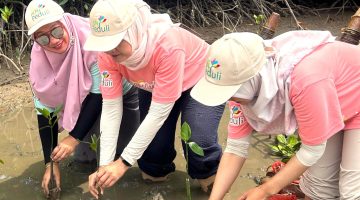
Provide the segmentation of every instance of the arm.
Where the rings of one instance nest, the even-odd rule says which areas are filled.
[[[78,118],[74,127],[69,134],[69,136],[65,137],[55,149],[53,150],[52,157],[54,161],[59,161],[67,157],[74,152],[75,148],[84,138],[89,132],[96,121],[101,111],[101,107],[102,99],[99,88],[100,80],[100,75],[97,63],[94,63],[91,68],[90,71],[92,79],[92,86],[89,93],[83,101],[81,105],[81,109]]]
[[[276,194],[283,188],[289,184],[293,181],[299,178],[307,169],[318,161],[322,156],[325,150],[326,146],[326,142],[316,145],[312,146],[303,144],[298,152],[289,161],[277,174],[268,181],[262,185],[256,188],[250,190],[240,197],[240,200],[244,199],[251,200],[263,199],[271,195]]]
[[[248,151],[250,138],[250,135],[241,138],[235,139],[228,138],[226,148],[222,157],[220,163],[214,185],[209,200],[219,200],[223,199],[227,192],[230,190],[231,186],[236,179],[248,155]]]
[[[283,168],[273,177],[268,181],[259,187],[260,188],[265,191],[265,192],[268,196],[273,194],[277,194],[280,190],[289,184],[293,181],[299,178],[308,168],[309,167],[304,165],[298,160],[297,156],[293,156]],[[250,199],[252,198],[248,198],[246,199]]]
[[[89,93],[85,99],[82,104],[82,107],[77,121],[75,126],[71,132],[69,133],[74,139],[81,140],[86,136],[96,121],[101,111],[101,107],[102,99],[101,94],[99,94]]]
[[[110,187],[120,178],[121,178],[129,167],[124,163],[122,159],[131,165],[134,164],[137,159],[141,157],[141,156],[156,134],[168,116],[174,104],[174,103],[163,104],[152,102],[150,107],[149,112],[143,121],[130,142],[124,150],[120,158],[117,160],[107,165],[100,168],[98,172],[96,172],[89,176],[89,189],[92,194],[96,196],[97,192],[97,187],[104,188]]]
[[[161,103],[151,102],[148,114],[143,121],[134,135],[132,139],[124,150],[121,156],[122,158],[132,165],[136,162],[136,160],[140,158],[159,130],[170,113],[175,103],[159,104]]]
[[[118,137],[122,116],[123,108],[122,96],[115,99],[104,99],[103,101],[101,118],[100,123],[100,130],[101,134],[100,139],[100,159],[99,166],[107,165],[113,161],[115,156]]]
[[[225,194],[229,191],[231,186],[236,179],[242,167],[245,162],[246,158],[240,157],[234,154],[225,152],[222,157],[220,163],[217,173],[213,189],[212,190],[209,200],[220,200],[224,198]],[[228,167],[231,166],[231,168]]]

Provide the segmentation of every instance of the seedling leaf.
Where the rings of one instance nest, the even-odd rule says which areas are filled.
[[[186,122],[184,122],[181,127],[181,139],[186,142],[188,142],[191,136],[191,129],[188,123]]]
[[[49,119],[50,115],[50,112],[45,108],[36,108],[38,112],[40,112],[42,115],[43,116],[48,119]]]
[[[61,106],[57,106],[54,111],[54,114],[52,115],[57,116],[60,111],[62,110],[63,106],[64,105],[59,105]]]
[[[204,154],[203,150],[199,145],[194,142],[190,142],[188,143],[191,150],[195,153],[200,156],[204,156]]]
[[[280,135],[276,135],[278,136],[276,137],[278,142],[280,142],[282,144],[286,144],[287,141],[286,140],[285,136],[281,134],[278,134]]]

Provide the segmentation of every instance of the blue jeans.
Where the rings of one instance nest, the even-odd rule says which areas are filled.
[[[222,153],[221,147],[218,143],[218,126],[224,110],[225,104],[219,106],[213,107],[206,106],[191,98],[190,93],[191,89],[190,89],[182,93],[181,97],[176,102],[169,116],[165,121],[153,140],[142,156],[138,161],[139,168],[144,172],[154,177],[161,177],[175,171],[175,165],[173,162],[176,156],[176,151],[174,147],[175,135],[177,121],[181,112],[181,124],[186,122],[190,125],[192,132],[192,136],[190,140],[197,143],[204,151],[204,156],[202,157],[197,155],[190,150],[189,151],[189,174],[192,179],[204,179],[216,174]],[[140,118],[141,122],[147,114],[150,106],[152,95],[151,93],[144,90],[139,90],[139,98]],[[185,144],[182,142],[183,149]]]

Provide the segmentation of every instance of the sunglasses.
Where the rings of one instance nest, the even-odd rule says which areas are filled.
[[[36,37],[35,40],[37,43],[43,46],[47,46],[50,42],[50,36],[56,39],[61,39],[64,35],[64,31],[63,27],[59,26],[58,27],[54,27],[50,32],[50,35],[49,33],[43,34],[39,36]]]

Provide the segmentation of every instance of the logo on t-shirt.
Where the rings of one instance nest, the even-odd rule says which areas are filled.
[[[152,81],[151,83],[143,81],[144,80],[138,80],[140,81],[133,82],[133,85],[136,87],[146,90],[151,92],[153,90],[155,83],[155,81]]]
[[[103,71],[101,74],[101,85],[104,87],[113,87],[113,80],[111,78],[111,74],[107,71]]]
[[[215,58],[211,60],[210,59],[207,61],[206,70],[206,75],[210,78],[217,80],[220,80],[221,78],[221,72],[217,70],[219,69],[221,65],[219,64],[218,60],[216,60]]]
[[[245,122],[245,120],[242,112],[239,106],[235,105],[236,106],[232,106],[230,110],[230,122],[229,120],[230,125],[239,126]]]

